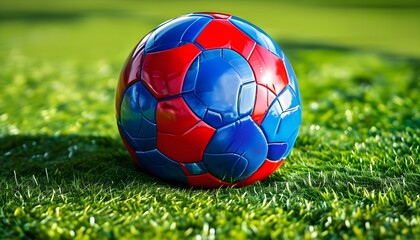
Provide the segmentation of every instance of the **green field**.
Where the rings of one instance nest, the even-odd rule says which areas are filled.
[[[342,3],[326,0],[314,2],[307,0],[284,2],[271,0],[259,1],[110,1],[22,1],[0,1],[0,239],[271,239],[367,239],[420,239],[420,48],[420,2],[412,0],[398,1],[356,1]],[[137,169],[132,162],[120,139],[115,121],[114,96],[119,73],[129,52],[144,35],[162,22],[182,14],[199,11],[219,11],[233,14],[257,24],[275,38],[291,61],[298,78],[303,104],[303,123],[294,149],[281,168],[265,180],[243,188],[223,188],[211,190],[186,189],[163,182]]]

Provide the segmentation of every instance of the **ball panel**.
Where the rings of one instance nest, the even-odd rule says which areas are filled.
[[[278,129],[278,134],[275,136],[276,142],[286,142],[290,137],[292,133],[296,132],[299,128],[302,117],[302,114],[301,109],[299,106],[287,111],[282,113],[280,117],[281,117],[281,124],[279,128]]]
[[[140,73],[144,58],[144,52],[145,44],[148,39],[150,35],[151,34],[148,34],[138,43],[136,47],[130,55],[130,56],[124,66],[120,76],[120,80],[121,80],[123,85],[126,86],[130,85],[130,83],[136,80],[140,80]]]
[[[239,180],[243,179],[249,176],[253,172],[247,171],[248,163],[253,159],[247,159],[240,155],[235,153],[227,153],[211,154],[205,153],[203,160],[208,171],[217,178],[227,182],[235,182]]]
[[[204,119],[207,112],[208,111],[205,104],[197,98],[197,96],[192,92],[190,92],[186,94],[182,94],[182,96],[184,100],[192,111],[196,114],[195,115],[201,119]],[[212,126],[210,123],[209,124]]]
[[[191,64],[186,74],[182,88],[182,92],[185,93],[194,91],[197,79],[200,66],[200,57],[197,57]]]
[[[144,52],[142,49],[138,54],[134,55],[133,56],[133,57],[128,60],[120,77],[121,78],[121,82],[123,86],[127,86],[134,81],[139,80],[140,78],[140,73],[142,64],[144,57]]]
[[[234,50],[240,54],[247,60],[254,47],[256,44],[253,40],[231,24],[231,23],[224,19],[214,19],[206,26],[195,41],[207,50],[212,49],[225,48]]]
[[[268,150],[267,159],[271,160],[272,161],[276,161],[280,160],[285,157],[284,156],[288,148],[288,144],[286,143],[269,143],[268,146]]]
[[[222,116],[222,120],[225,124],[236,120],[239,115],[237,111],[239,89],[241,85],[241,81],[240,77],[237,73],[225,59],[221,57],[222,51],[218,49],[216,50],[204,51],[200,56],[200,66],[195,89],[195,94],[199,100],[205,104],[205,107],[213,112],[218,113]]]
[[[197,162],[201,160],[205,148],[212,136],[215,130],[196,117],[181,97],[180,97],[159,102],[156,111],[156,116],[158,129],[157,146],[160,151],[168,157],[178,162]]]
[[[156,123],[156,119],[155,115],[156,113],[157,101],[153,96],[143,84],[142,82],[137,82],[139,83],[133,84],[133,88],[134,86],[138,92],[139,105],[140,111],[145,118],[152,123]]]
[[[296,105],[291,106],[285,111],[282,110],[281,105],[279,100],[282,96],[282,93],[273,103],[270,107],[260,126],[265,134],[269,143],[273,143],[275,142],[279,143],[286,142],[290,137],[292,133],[296,131],[299,127],[301,122],[301,110],[300,105],[298,105],[296,101],[292,102],[296,104]]]
[[[281,124],[279,124],[275,137],[273,142],[284,142],[288,140],[292,134],[294,132],[299,129],[299,128],[301,121],[301,110],[300,106],[296,106],[296,107],[282,113],[280,117]]]
[[[146,54],[141,76],[146,85],[153,95],[158,99],[181,94],[183,82],[189,66],[201,51],[193,44],[187,44],[182,46],[172,49],[154,53]]]
[[[250,115],[253,109],[255,104],[256,94],[256,86],[255,82],[249,82],[245,84],[244,84],[240,87],[238,99],[238,112],[240,117],[244,117]]]
[[[126,87],[133,82],[140,79],[141,66],[142,66],[144,58],[144,46],[147,39],[148,35],[143,38],[137,46],[135,50],[131,53],[125,64],[121,73],[119,79],[117,86],[115,103],[116,105],[117,118],[121,118],[120,110],[122,97]]]
[[[186,132],[201,120],[191,111],[191,110],[185,102],[181,97],[174,98],[158,102],[156,110],[156,121],[158,126],[158,130],[160,133],[164,133],[176,135],[180,135]]]
[[[203,119],[211,126],[217,128],[233,122],[242,116],[250,115],[255,101],[256,89],[252,71],[247,62],[240,54],[228,49],[215,49],[202,52],[192,64],[186,75],[185,81],[183,87],[183,91],[186,91],[184,98],[187,103],[197,116]]]
[[[294,108],[298,106],[300,106],[300,104],[297,97],[295,95],[289,84],[278,96],[278,99],[282,108],[283,111],[286,111],[292,108]]]
[[[276,97],[276,95],[270,90],[265,86],[259,85],[257,85],[256,99],[252,115],[252,119],[259,125],[260,125],[269,107]]]
[[[181,183],[187,184],[188,180],[181,167],[180,164],[170,159],[157,150],[150,150],[152,151],[140,152],[136,152],[137,157],[141,165],[145,169],[155,175],[163,179],[174,181]]]
[[[297,138],[299,130],[299,126],[298,126],[295,131],[294,131],[286,142],[287,142],[288,146],[288,147],[285,153],[284,152],[284,157],[288,156],[292,150]]]
[[[246,117],[217,130],[208,144],[204,153],[203,162],[209,171],[209,172],[218,177],[224,177],[221,179],[229,179],[239,180],[249,176],[260,166],[267,156],[267,143],[263,133],[258,126],[254,123],[250,117]],[[223,168],[231,170],[230,169],[237,164],[238,158],[232,157],[228,157],[224,154],[230,154],[235,156],[239,156],[248,161],[248,163],[243,172],[239,175],[227,175],[223,176],[220,171],[224,171]],[[238,174],[240,171],[235,171],[230,174]],[[225,167],[221,168],[219,164],[223,163]],[[236,167],[244,166],[244,164],[241,164]],[[214,159],[219,158],[219,161]]]
[[[129,135],[120,124],[120,123],[117,124],[119,132],[119,133],[123,142],[123,143],[128,151],[132,158],[132,159],[138,167],[143,168],[140,164],[137,158],[137,156],[134,149],[132,147],[136,145],[132,143],[131,138]]]
[[[170,158],[178,162],[183,163],[196,162],[201,160],[203,156],[204,150],[207,144],[211,138],[215,130],[213,129],[203,122],[201,121],[193,127],[187,132],[181,135],[177,135],[162,133],[159,132],[158,135],[157,148],[164,154]]]
[[[154,116],[154,113],[156,105],[156,100],[150,95],[145,94],[146,91],[144,87],[141,82],[137,82],[129,87],[125,92],[122,100],[121,107],[121,120],[120,118],[121,125],[130,135],[131,137],[144,138],[156,137],[156,125],[154,121],[154,117],[151,118],[150,115]]]
[[[191,42],[195,41],[195,40],[204,28],[210,22],[212,18],[207,16],[197,16],[197,20],[193,23],[190,26],[184,33],[184,34],[182,37],[182,41],[187,42]],[[195,16],[197,15],[192,15]]]
[[[136,138],[132,137],[131,140],[134,145],[132,145],[134,149],[138,150],[139,151],[147,151],[151,150],[156,149],[157,144],[157,140],[156,137],[146,137]]]
[[[253,72],[249,65],[247,60],[242,56],[236,52],[232,50],[226,49],[220,49],[221,53],[221,57],[229,63],[232,69],[234,69],[239,76],[239,78],[242,84],[250,83],[251,82],[255,82],[255,80]]]
[[[290,152],[294,145],[301,122],[301,106],[296,97],[292,91],[290,86],[287,86],[278,96],[268,110],[261,124],[261,127],[267,138],[269,145],[269,150],[268,158],[272,160],[284,159]]]
[[[190,15],[179,17],[171,20],[163,24],[150,33],[152,34],[149,39],[146,43],[145,49],[146,53],[156,52],[171,49],[183,45],[187,43],[191,43],[197,36],[204,27],[211,21],[210,17]]]
[[[141,82],[137,82],[129,87],[126,91],[123,98],[121,106],[121,118],[119,122],[122,129],[125,129],[122,132],[127,143],[134,149],[143,151],[150,150],[156,148],[156,124],[150,121],[145,117],[144,112],[145,109],[140,107],[140,102],[151,102],[150,106],[157,103],[156,102],[153,97],[148,98],[147,95],[141,95],[139,88],[144,88]],[[152,110],[146,110],[149,111],[154,111],[154,107],[152,106]]]
[[[257,181],[260,181],[266,178],[270,175],[281,166],[284,162],[284,160],[278,161],[271,161],[267,159],[266,159],[260,168],[253,174],[250,177],[243,180],[234,185],[238,187],[243,187],[251,184]]]
[[[250,37],[257,43],[270,51],[276,55],[280,58],[283,59],[283,53],[281,49],[272,38],[261,29],[258,27],[247,21],[237,17],[233,16],[229,19],[230,22]]]
[[[260,126],[263,131],[268,142],[280,142],[282,141],[278,141],[276,137],[278,136],[281,123],[281,116],[282,112],[283,112],[281,108],[280,103],[277,98],[276,98],[272,103],[263,119]]]
[[[258,45],[257,44],[249,59],[249,63],[254,73],[257,84],[265,86],[277,95],[281,92],[288,83],[287,74],[282,60],[268,50]]]
[[[212,110],[208,109],[207,110],[203,118],[203,120],[211,126],[215,128],[217,128],[223,125],[223,119],[221,114]]]

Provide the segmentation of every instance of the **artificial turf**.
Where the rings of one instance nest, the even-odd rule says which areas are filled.
[[[189,189],[163,182],[136,169],[117,134],[114,112],[114,97],[116,82],[125,58],[138,39],[162,21],[190,8],[162,9],[163,13],[125,12],[120,5],[117,11],[107,11],[116,4],[106,0],[102,9],[82,2],[70,6],[45,8],[33,6],[19,6],[4,2],[0,22],[0,84],[0,239],[18,238],[35,239],[94,239],[117,238],[183,239],[330,238],[415,239],[420,236],[420,105],[420,55],[413,46],[413,56],[405,54],[409,46],[387,50],[379,45],[376,50],[361,40],[337,45],[333,42],[309,43],[297,33],[281,44],[297,73],[303,104],[303,123],[294,149],[280,169],[267,179],[243,188],[223,188],[212,190]],[[392,10],[370,7],[365,11],[375,12],[383,18]],[[248,1],[242,5],[244,15],[251,15],[252,2]],[[232,2],[220,9],[240,12]],[[310,12],[304,6],[284,5],[290,8]],[[278,42],[282,43],[281,32],[272,31]],[[146,3],[145,8],[152,9],[158,3]],[[141,22],[138,33],[134,21]],[[122,33],[135,31],[122,39]],[[212,11],[218,5],[210,5]]]

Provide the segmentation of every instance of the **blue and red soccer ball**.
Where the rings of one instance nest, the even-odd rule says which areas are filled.
[[[291,65],[279,46],[261,29],[237,17],[218,13],[196,13],[179,17],[163,23],[143,38],[130,55],[122,71],[118,84],[116,98],[117,122],[120,133],[126,147],[137,164],[146,171],[163,179],[194,187],[244,186],[267,177],[279,167],[291,151],[296,140],[301,122],[301,101],[296,78]]]

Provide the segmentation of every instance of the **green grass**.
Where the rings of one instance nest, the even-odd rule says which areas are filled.
[[[329,238],[414,239],[420,237],[420,104],[420,63],[419,32],[415,30],[419,21],[420,9],[416,1],[369,3],[362,1],[339,4],[324,0],[316,5],[309,1],[282,3],[268,1],[212,1],[196,3],[192,1],[137,2],[88,1],[40,4],[34,2],[0,1],[0,239],[61,239],[147,238],[154,239]],[[212,190],[194,190],[168,184],[138,170],[133,164],[118,135],[114,114],[114,94],[119,72],[127,55],[138,40],[160,22],[184,13],[204,10],[230,12],[256,23],[276,38],[291,61],[297,74],[303,102],[303,123],[294,149],[282,167],[266,180],[243,188],[224,188]],[[389,23],[389,28],[380,27]]]

